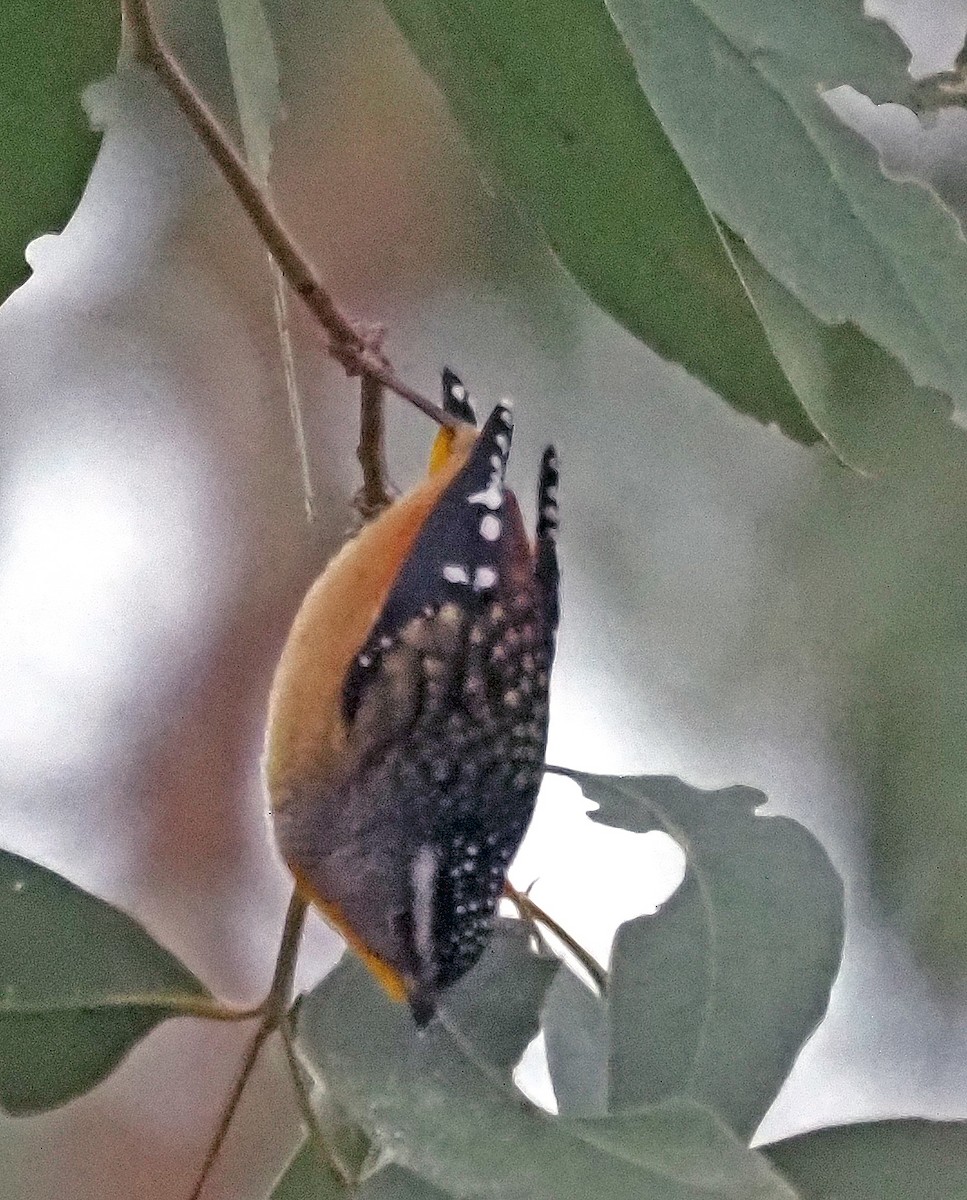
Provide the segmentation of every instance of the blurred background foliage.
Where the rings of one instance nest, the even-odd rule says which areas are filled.
[[[444,361],[458,369],[484,404],[508,391],[519,399],[515,479],[527,498],[539,449],[553,437],[564,457],[564,616],[549,757],[577,768],[675,773],[700,786],[747,783],[818,834],[848,881],[848,950],[828,1021],[810,1043],[762,1131],[772,1137],[829,1121],[901,1113],[962,1117],[967,1109],[967,886],[963,866],[967,841],[967,439],[946,417],[926,411],[879,476],[861,476],[733,412],[680,369],[663,363],[590,305],[504,198],[485,187],[441,99],[378,3],[276,4],[270,6],[284,70],[285,117],[276,134],[274,189],[284,214],[347,307],[385,325],[402,375],[431,392]],[[4,842],[135,913],[215,991],[253,1000],[267,981],[287,891],[265,830],[258,773],[262,715],[274,658],[302,591],[349,528],[356,480],[354,389],[321,354],[309,321],[292,313],[321,520],[306,529],[262,249],[174,111],[152,82],[131,72],[93,88],[87,105],[105,140],[81,207],[63,234],[31,245],[32,278],[0,311],[0,769]],[[29,1122],[2,1121],[0,1197],[172,1196],[186,1191],[240,1050],[243,1031],[172,1021],[151,1035],[114,1077],[70,1107]],[[589,941],[674,887],[675,863],[650,834],[618,876],[615,843],[588,832],[572,789],[551,781],[514,879]],[[298,1137],[281,1062],[269,1055],[252,1086],[210,1196],[259,1196]],[[945,114],[928,129],[847,96],[842,110],[888,148],[891,169],[932,174],[947,200],[965,213],[967,133],[961,114]],[[223,113],[232,109],[216,6],[171,1],[165,20],[186,65]],[[889,6],[923,70],[948,65],[964,40],[964,1],[915,3]],[[403,484],[421,468],[430,435],[424,420],[391,406],[392,471]],[[339,952],[335,938],[314,928],[303,975],[315,979]]]

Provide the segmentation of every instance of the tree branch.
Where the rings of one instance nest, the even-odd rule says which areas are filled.
[[[348,374],[368,378],[411,403],[439,424],[453,428],[458,421],[440,407],[402,381],[381,348],[381,335],[354,322],[334,301],[216,117],[205,103],[159,34],[147,0],[121,0],[122,10],[133,39],[135,58],[155,73],[168,90],[240,202],[287,281],[329,335],[328,351],[344,368]]]
[[[357,450],[357,456],[363,475],[363,485],[354,498],[354,506],[364,521],[368,521],[377,516],[393,502],[394,497],[388,480],[385,454],[383,384],[369,376],[364,376],[361,381],[360,438]]]

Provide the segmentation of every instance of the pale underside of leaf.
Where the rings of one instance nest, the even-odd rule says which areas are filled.
[[[752,257],[824,326],[854,327],[903,362],[917,386],[950,396],[960,408],[967,407],[967,246],[956,220],[928,186],[886,178],[874,149],[834,115],[820,93],[848,81],[876,99],[909,97],[908,53],[883,24],[862,18],[860,4],[825,1],[811,7],[807,34],[797,2],[750,0],[738,5],[724,0],[609,0],[609,6],[634,60],[644,92],[708,205],[742,239]],[[882,417],[876,396],[865,392],[868,411],[825,412],[822,407],[848,401],[845,387],[823,388],[809,410],[821,429],[839,439],[846,459],[862,458],[868,441],[874,470],[884,456],[874,426]],[[890,378],[885,404],[887,413],[904,387]],[[799,372],[797,392],[803,398],[810,381]]]
[[[862,1123],[814,1131],[761,1148],[763,1152],[806,1200],[967,1200],[967,1122],[943,1122],[911,1118]]]
[[[246,158],[266,192],[270,189],[273,128],[281,112],[279,65],[269,23],[261,0],[219,0],[219,9]],[[289,414],[298,456],[306,516],[312,522],[315,514],[314,491],[290,326],[287,285],[278,265],[269,254],[269,267],[273,293],[273,312],[278,335]]]

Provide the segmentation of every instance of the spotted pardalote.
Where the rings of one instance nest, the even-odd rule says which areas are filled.
[[[395,999],[407,1000],[419,1025],[431,1019],[440,993],[458,980],[480,956],[490,933],[509,864],[531,819],[542,776],[548,720],[548,692],[558,619],[557,462],[553,449],[546,450],[540,468],[536,536],[529,540],[515,495],[504,482],[514,423],[509,402],[499,403],[478,433],[465,387],[450,371],[444,373],[444,407],[461,422],[437,436],[427,477],[348,542],[313,584],[297,615],[277,667],[270,702],[264,763],[272,820],[279,848],[303,896],[322,911]]]

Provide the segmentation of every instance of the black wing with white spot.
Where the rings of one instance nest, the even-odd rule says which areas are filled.
[[[449,367],[444,367],[442,375],[442,395],[444,411],[473,426],[477,426],[477,415],[466,387],[461,380]]]
[[[353,719],[369,679],[373,678],[380,656],[393,645],[402,629],[414,618],[453,603],[470,614],[485,604],[499,584],[499,567],[502,559],[501,540],[504,533],[505,476],[514,423],[509,405],[502,402],[493,411],[477,438],[467,463],[449,485],[425,521],[395,581],[370,636],[348,671],[343,694],[343,711],[348,722]]]
[[[542,607],[549,650],[553,657],[554,640],[559,620],[559,597],[560,575],[557,553],[559,464],[555,448],[551,446],[545,450],[542,460],[538,491],[538,506],[536,532],[536,564],[535,571]]]

